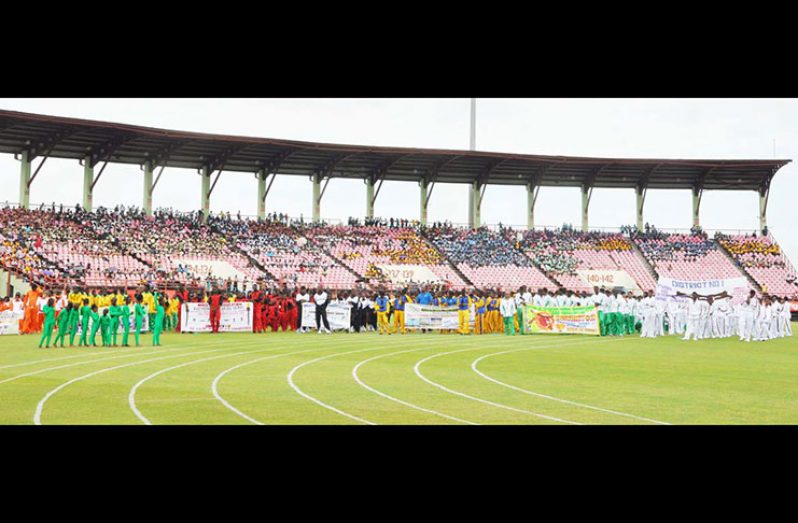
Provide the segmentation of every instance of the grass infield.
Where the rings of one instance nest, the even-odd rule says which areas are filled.
[[[354,334],[279,333],[275,334],[163,334],[161,347],[153,349],[149,335],[141,348],[37,349],[38,336],[0,336],[0,424],[247,424],[541,424],[798,424],[798,338],[746,343],[731,339],[683,342],[675,336],[652,339],[550,335],[506,337],[502,335],[470,336],[431,334],[392,335]]]

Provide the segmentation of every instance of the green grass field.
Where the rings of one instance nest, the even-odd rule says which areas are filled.
[[[433,334],[394,336],[338,334],[330,335],[283,333],[278,334],[162,335],[163,347],[153,349],[148,335],[142,348],[38,350],[33,336],[5,336],[0,339],[0,424],[346,424],[798,424],[798,337],[749,344],[731,340],[682,341],[674,337],[642,340],[636,336],[619,339],[569,336],[460,336]]]

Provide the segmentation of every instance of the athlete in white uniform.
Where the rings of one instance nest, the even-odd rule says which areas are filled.
[[[790,337],[792,336],[791,321],[791,316],[790,303],[787,297],[783,298],[784,302],[784,306],[782,310],[782,320],[784,327],[784,335]]]
[[[700,322],[703,307],[698,299],[697,293],[693,293],[687,307],[687,323],[685,335],[682,339],[684,340],[688,340],[692,337],[694,341],[699,340]]]
[[[759,307],[755,322],[755,326],[754,341],[765,341],[770,339],[770,327],[772,316],[772,307],[768,298],[764,296],[762,302]]]

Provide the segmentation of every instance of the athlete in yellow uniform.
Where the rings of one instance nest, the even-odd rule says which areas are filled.
[[[470,308],[472,301],[465,290],[463,290],[457,299],[458,315],[458,321],[459,325],[458,332],[462,335],[469,334],[470,330],[469,322],[470,320]]]
[[[475,334],[484,334],[484,321],[486,309],[485,308],[485,298],[478,291],[475,295],[473,302],[475,311]]]
[[[170,319],[169,323],[172,331],[176,329],[178,322],[178,313],[180,305],[179,299],[175,296],[168,300],[168,316]]]
[[[390,300],[383,291],[376,299],[374,306],[376,312],[379,331],[380,335],[384,334],[390,335],[391,333],[390,325],[388,321],[388,316],[390,309]]]
[[[391,302],[394,311],[393,324],[393,333],[401,332],[404,336],[406,332],[405,327],[405,303],[412,303],[412,299],[407,294],[407,290],[403,289],[401,293],[395,298]]]

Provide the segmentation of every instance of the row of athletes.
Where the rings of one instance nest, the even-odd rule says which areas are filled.
[[[62,311],[70,304],[73,310],[81,310],[85,303],[90,307],[95,306],[99,309],[111,307],[114,301],[120,306],[125,303],[126,298],[133,298],[128,292],[121,289],[84,289],[77,287],[70,289],[65,288],[60,291],[48,291],[33,283],[29,291],[23,296],[17,293],[13,300],[8,299],[0,304],[0,312],[10,310],[19,316],[19,334],[37,334],[43,331],[44,324],[46,320],[44,307],[48,305],[50,299],[53,299],[54,320],[57,320]],[[180,302],[178,294],[171,298],[166,298],[164,325],[164,330],[179,330],[179,314]],[[154,323],[157,312],[157,298],[159,294],[156,290],[144,289],[138,293],[142,298],[144,313],[148,315],[150,324]]]
[[[78,347],[96,347],[96,336],[99,330],[101,337],[101,347],[118,347],[118,332],[122,330],[121,347],[129,347],[128,339],[130,331],[132,313],[135,341],[135,345],[140,347],[140,338],[145,318],[148,314],[143,295],[140,293],[135,296],[135,302],[129,295],[122,298],[112,297],[108,306],[99,315],[97,302],[90,304],[89,298],[82,298],[82,306],[76,307],[71,300],[56,315],[55,298],[49,297],[43,308],[44,319],[38,348],[50,348],[53,331],[57,331],[53,347],[64,347],[66,336],[69,335],[69,346],[74,347],[76,335],[80,332]],[[169,303],[166,297],[155,293],[153,299],[156,304],[156,311],[148,329],[153,333],[152,346],[161,346],[160,336],[164,329],[166,313]]]

